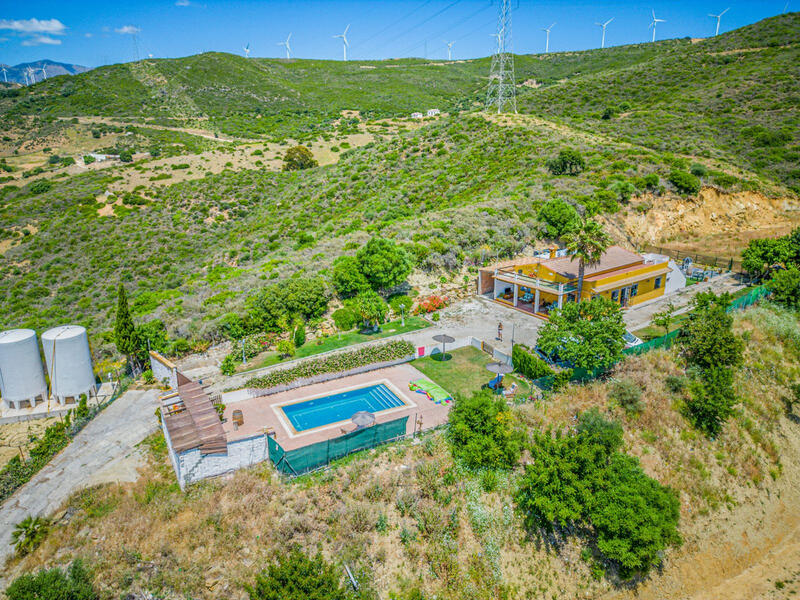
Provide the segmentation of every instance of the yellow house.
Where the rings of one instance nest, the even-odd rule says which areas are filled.
[[[490,268],[479,270],[478,293],[489,295],[496,301],[544,318],[555,308],[560,308],[564,303],[577,301],[578,275],[579,261],[570,256],[557,257],[555,250],[551,249],[549,258],[520,258],[498,264]],[[581,299],[590,299],[597,296],[603,296],[625,307],[643,302],[663,295],[668,274],[671,270],[666,256],[648,254],[643,256],[618,246],[611,246],[596,265],[586,265]]]

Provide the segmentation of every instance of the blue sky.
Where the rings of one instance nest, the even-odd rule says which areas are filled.
[[[498,5],[487,0],[349,0],[284,0],[252,1],[178,0],[102,1],[0,0],[0,62],[11,64],[45,58],[90,66],[133,60],[137,50],[140,57],[178,57],[210,50],[240,53],[249,41],[254,57],[283,57],[284,49],[277,44],[291,32],[292,55],[303,58],[342,59],[342,42],[331,37],[350,24],[348,58],[367,59],[414,56],[447,58],[445,40],[455,41],[453,49],[455,59],[490,55]],[[706,15],[731,8],[722,18],[721,33],[784,12],[787,0],[653,0],[638,2],[619,0],[555,0],[548,2],[514,0],[513,25],[514,52],[533,53],[544,50],[544,33],[540,29],[556,22],[551,34],[550,51],[591,49],[600,46],[600,29],[594,23],[614,18],[606,33],[606,46],[649,41],[652,8],[664,23],[658,23],[657,38],[706,37],[714,33],[715,21]],[[789,0],[788,10],[800,10],[800,0]]]

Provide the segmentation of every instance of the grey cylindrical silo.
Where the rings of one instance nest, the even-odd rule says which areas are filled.
[[[92,363],[92,359],[86,329],[80,326],[66,325],[53,328],[42,334],[42,342],[47,370],[50,379],[52,394],[62,405],[69,397],[77,401],[81,394],[95,393],[95,380]]]
[[[20,408],[20,402],[27,401],[33,406],[37,398],[43,400],[47,397],[47,388],[35,331],[28,329],[16,329],[0,332],[0,391],[3,400],[8,407]]]

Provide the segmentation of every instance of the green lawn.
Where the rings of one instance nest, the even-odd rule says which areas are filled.
[[[645,341],[665,335],[665,331],[663,327],[661,327],[651,324],[642,328],[632,332],[636,336]],[[691,311],[676,316],[670,324],[669,333],[681,327],[689,317]]]
[[[439,384],[453,396],[467,396],[478,390],[495,376],[486,369],[486,365],[493,360],[489,355],[474,347],[468,346],[447,353],[450,359],[445,362],[429,356],[415,360],[411,364],[433,381]],[[529,384],[509,374],[505,379],[507,385],[517,382],[522,393],[529,393]]]
[[[380,333],[370,334],[364,334],[357,331],[352,331],[322,339],[310,341],[298,349],[293,358],[301,358],[318,354],[352,345],[419,330],[428,327],[429,323],[420,317],[410,316],[405,319],[405,325],[401,325],[401,320],[388,322],[382,325]],[[245,365],[241,370],[246,370],[274,365],[281,362],[276,352],[272,351],[260,355]]]

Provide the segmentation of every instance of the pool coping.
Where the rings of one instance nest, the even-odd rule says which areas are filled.
[[[350,418],[317,427],[303,430],[298,432],[291,424],[283,409],[284,406],[296,404],[319,398],[323,398],[360,389],[376,386],[382,384],[391,390],[403,403],[402,405],[379,411],[373,412],[376,417],[404,411],[410,408],[417,408],[418,406],[412,399],[407,396],[387,378],[377,379],[370,383],[353,385],[324,392],[317,393],[297,399],[289,399],[270,406],[277,419],[290,439],[300,438],[307,435],[336,428],[351,422]]]

